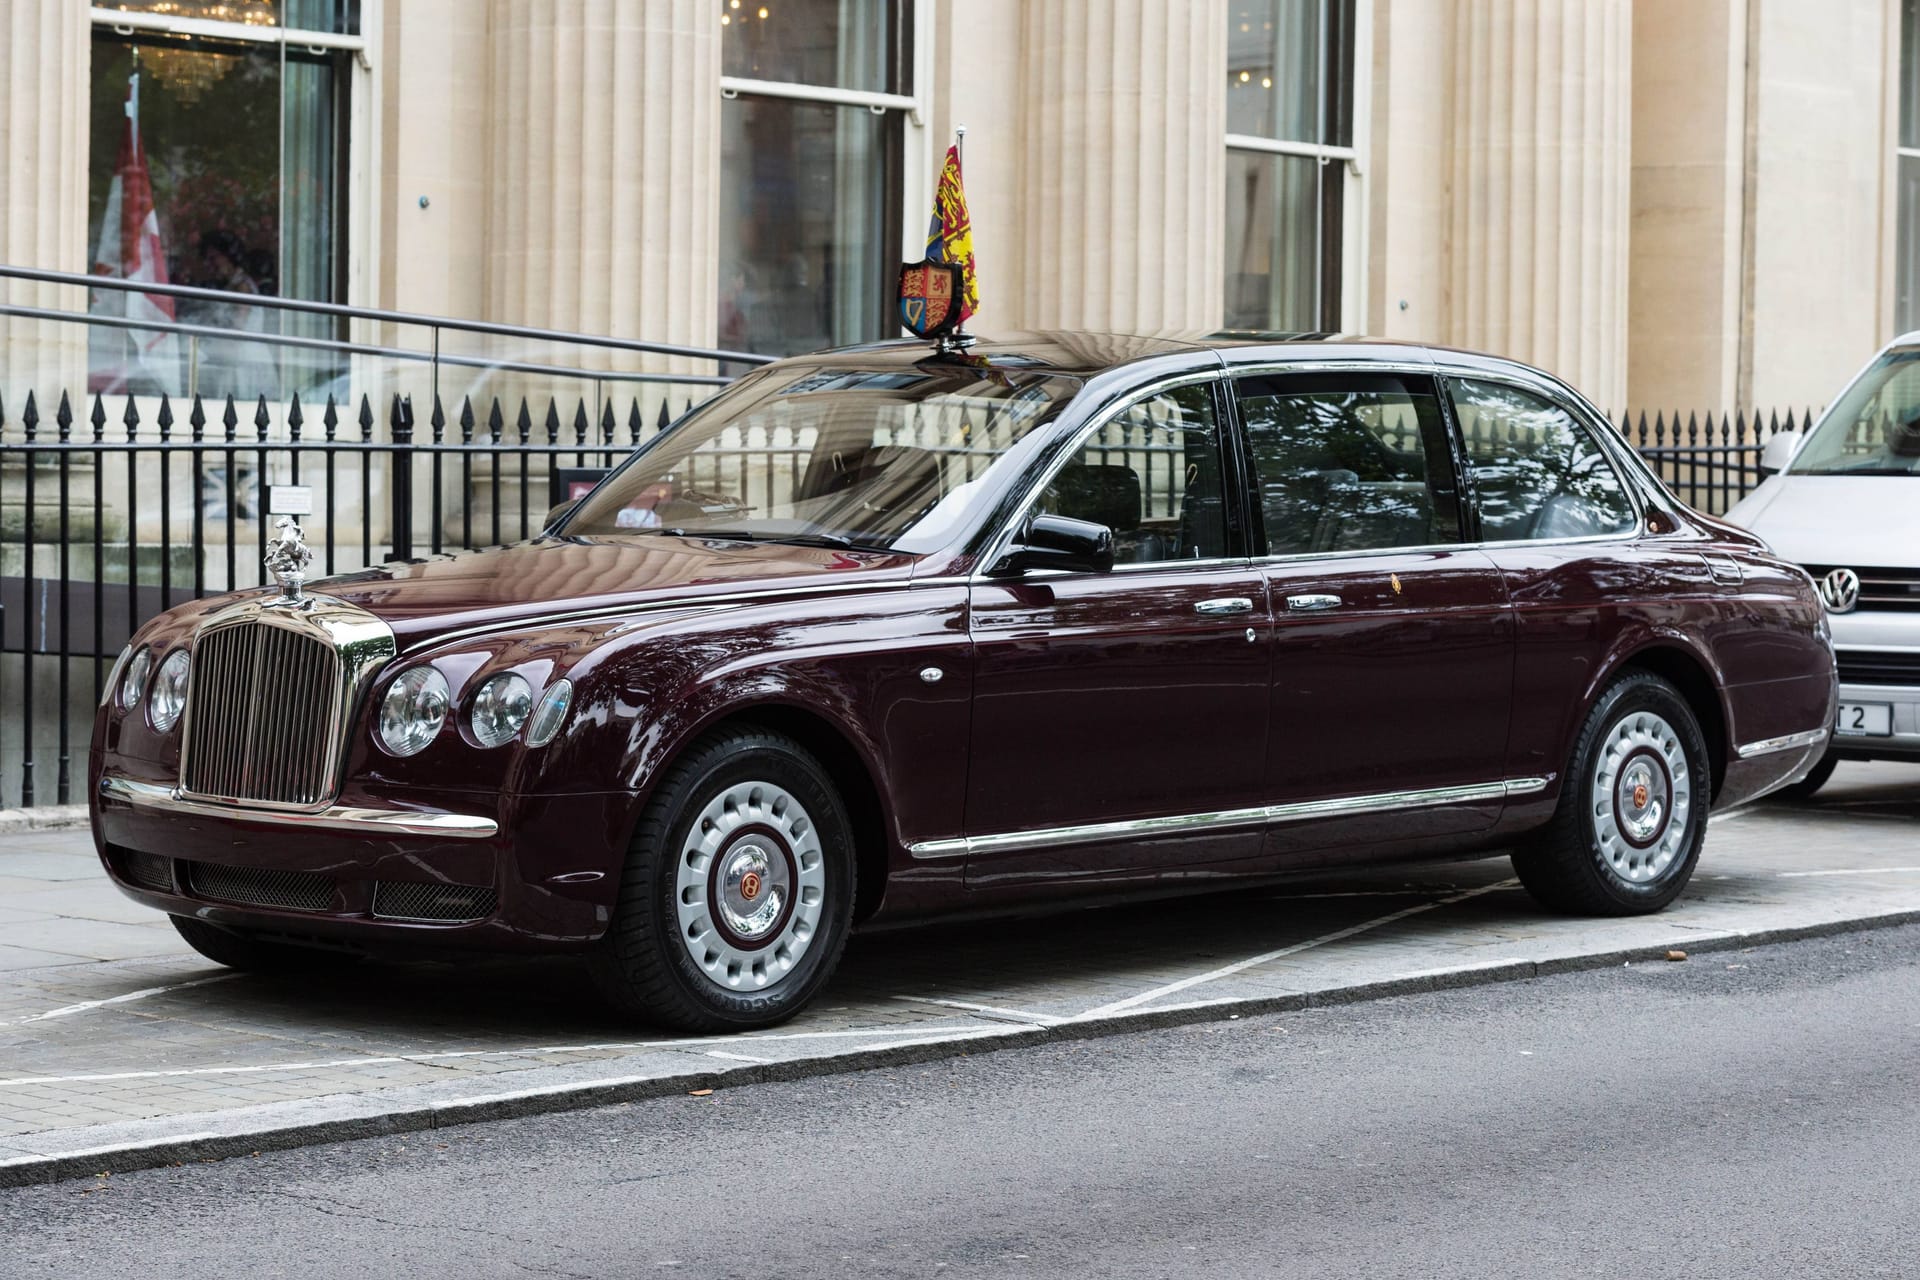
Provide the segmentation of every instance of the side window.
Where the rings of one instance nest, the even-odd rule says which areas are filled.
[[[1417,375],[1340,373],[1281,375],[1240,379],[1237,388],[1266,536],[1268,555],[1288,555],[1448,544],[1460,541],[1458,506],[1444,422],[1431,380]]]
[[[1632,529],[1636,514],[1621,479],[1597,441],[1567,411],[1530,392],[1495,383],[1458,379],[1448,383],[1479,505],[1482,539],[1489,542],[1602,536]]]
[[[1115,532],[1115,564],[1139,564],[1224,557],[1227,553],[1220,438],[1210,383],[1178,387],[1132,406],[1095,431],[1056,474],[1036,502],[1036,510],[1101,523]]]

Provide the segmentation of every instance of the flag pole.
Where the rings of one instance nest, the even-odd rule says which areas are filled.
[[[964,319],[955,326],[950,336],[952,349],[964,349],[974,344],[975,339],[964,331]],[[955,126],[955,146],[956,160],[964,176],[964,141],[967,130],[963,123]]]

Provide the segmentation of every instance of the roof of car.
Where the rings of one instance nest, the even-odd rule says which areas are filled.
[[[1247,347],[1294,346],[1322,354],[1337,346],[1402,348],[1410,352],[1426,352],[1425,345],[1349,335],[1248,332],[1168,332],[1137,334],[1056,330],[982,336],[960,356],[972,364],[1005,369],[1035,369],[1085,378],[1135,361],[1179,353]],[[907,365],[938,358],[925,340],[901,339],[832,349],[796,359],[831,364],[843,364],[849,355],[858,355],[866,363]]]

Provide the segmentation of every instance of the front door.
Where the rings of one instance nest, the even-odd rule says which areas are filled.
[[[1096,428],[1056,473],[1036,502],[1039,510],[1095,521],[1115,531],[1116,565],[1112,573],[1039,573],[973,586],[971,614],[976,667],[967,816],[969,885],[1003,884],[1029,879],[1147,874],[1170,865],[1254,855],[1260,850],[1266,741],[1269,635],[1265,580],[1240,551],[1238,521],[1229,519],[1215,383],[1194,383],[1159,392]]]
[[[1432,378],[1415,373],[1337,372],[1241,377],[1236,392],[1253,476],[1276,627],[1265,794],[1273,807],[1270,851],[1295,857],[1330,849],[1354,850],[1486,829],[1504,805],[1507,739],[1513,676],[1513,622],[1501,574],[1488,556],[1462,544],[1462,505],[1449,433]]]

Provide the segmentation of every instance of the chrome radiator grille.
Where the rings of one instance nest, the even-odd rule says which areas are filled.
[[[298,806],[319,804],[332,797],[340,727],[336,721],[343,695],[340,655],[326,639],[273,625],[251,622],[206,631],[198,638],[189,690],[188,739],[182,782],[187,792],[203,796]]]

